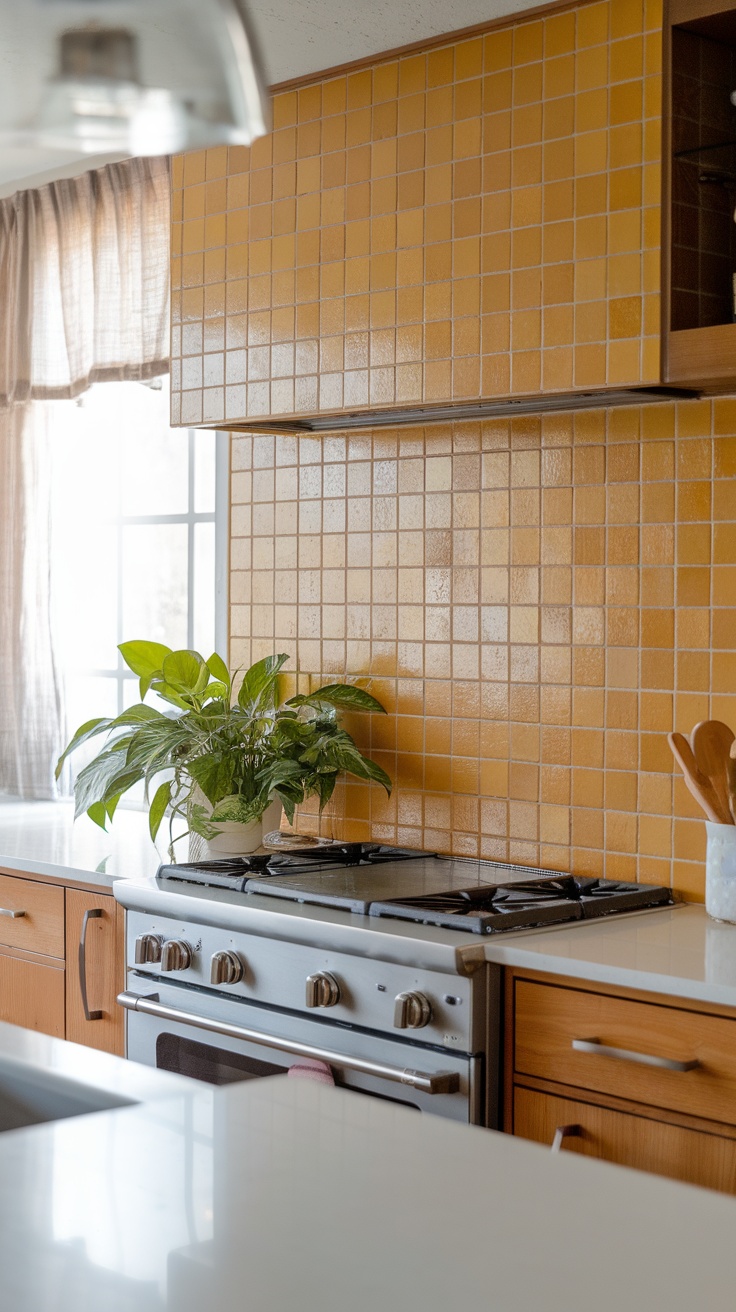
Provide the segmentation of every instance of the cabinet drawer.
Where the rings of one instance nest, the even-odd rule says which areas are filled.
[[[515,982],[514,1068],[519,1073],[736,1125],[736,1020],[520,979]],[[698,1062],[692,1070],[667,1069],[636,1061],[634,1054],[651,1059],[664,1058],[676,1063]],[[573,1042],[596,1039],[602,1047],[588,1052],[575,1051]],[[618,1050],[619,1055],[607,1055],[605,1048]]]
[[[607,1109],[575,1099],[567,1099],[518,1087],[514,1090],[514,1133],[525,1138],[551,1145],[558,1127],[577,1126],[582,1132],[579,1137],[564,1137],[561,1150],[580,1153],[611,1162],[730,1193],[736,1193],[736,1140]]]
[[[0,876],[0,944],[64,960],[64,888],[7,876]],[[9,912],[24,912],[13,917]]]
[[[38,963],[0,952],[0,1020],[60,1038],[65,1038],[65,973],[63,963],[58,965]]]

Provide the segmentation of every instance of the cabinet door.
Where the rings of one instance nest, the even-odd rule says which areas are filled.
[[[736,1140],[605,1108],[578,1100],[561,1098],[517,1086],[514,1091],[514,1134],[551,1146],[558,1128],[578,1126],[581,1134],[565,1136],[562,1141],[562,1150],[590,1155],[607,1161],[730,1193],[736,1193]]]
[[[124,986],[124,948],[123,913],[112,896],[101,896],[73,889],[66,889],[67,1022],[65,1035],[68,1040],[124,1056],[124,1013],[115,1000]]]
[[[64,979],[64,961],[33,961],[9,951],[2,951],[0,955],[0,1020],[64,1039],[65,1015]]]

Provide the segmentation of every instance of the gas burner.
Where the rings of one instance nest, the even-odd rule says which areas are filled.
[[[618,913],[673,904],[671,891],[664,887],[573,876],[561,875],[547,880],[521,881],[510,886],[479,886],[423,896],[391,899],[373,902],[369,909],[370,916],[402,919],[480,934],[489,934],[515,929],[530,929],[557,923],[591,919]]]
[[[365,868],[390,862],[436,855],[408,849],[395,848],[375,843],[343,842],[320,839],[315,845],[268,852],[259,852],[248,855],[173,864],[161,864],[155,878],[227,888],[239,892],[265,891],[280,896],[276,877],[293,876],[361,867]],[[246,887],[249,881],[258,883],[258,888]]]

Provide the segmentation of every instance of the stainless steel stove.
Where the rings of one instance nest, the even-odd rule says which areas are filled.
[[[135,1060],[220,1083],[278,1073],[307,1058],[324,1063],[342,1085],[471,1123],[496,1125],[500,1026],[499,971],[486,966],[482,936],[670,904],[669,889],[588,879],[499,863],[450,858],[375,844],[312,844],[295,850],[263,852],[247,857],[161,867],[154,881],[117,881],[114,895],[127,909],[128,974],[126,991],[118,999],[128,1012],[128,1055]]]

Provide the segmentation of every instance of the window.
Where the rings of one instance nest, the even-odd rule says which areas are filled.
[[[53,403],[53,485],[52,622],[64,690],[68,736],[84,721],[97,715],[115,715],[139,698],[138,685],[117,651],[118,643],[142,637],[176,647],[193,647],[207,657],[214,648],[226,655],[228,435],[169,428],[167,378],[152,386],[129,382],[97,384],[75,402]],[[73,763],[76,772],[99,748],[99,742],[76,754]]]

